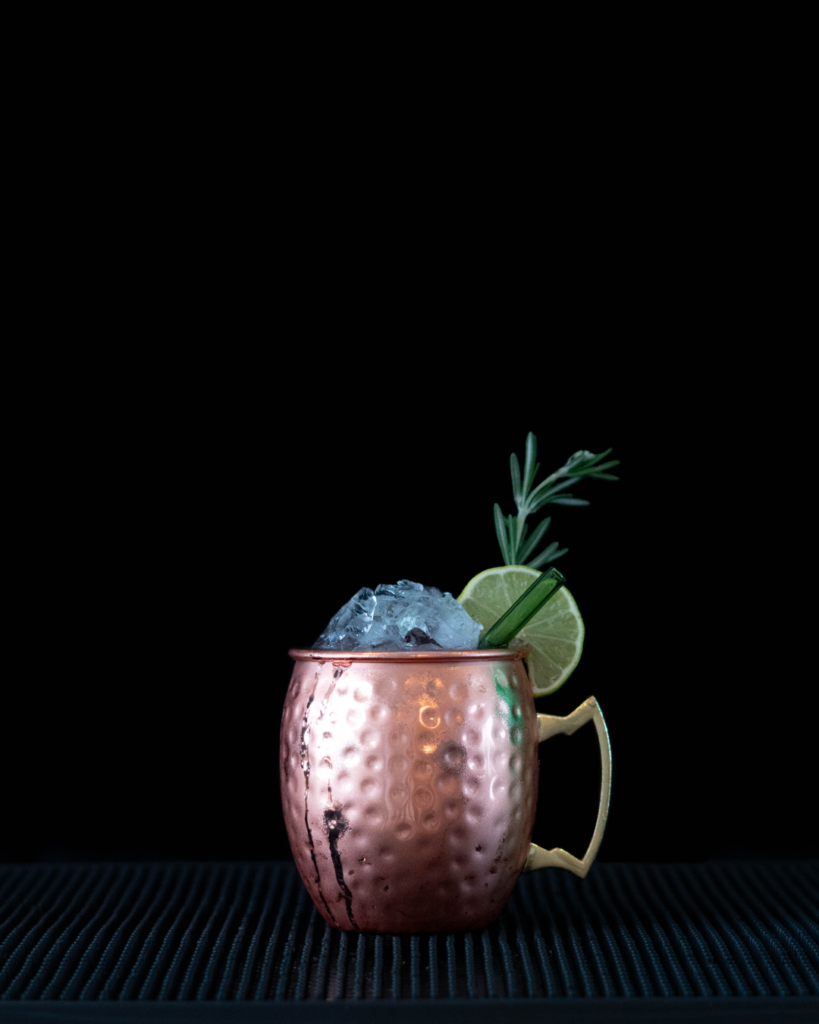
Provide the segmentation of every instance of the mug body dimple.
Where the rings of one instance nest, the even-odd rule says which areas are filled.
[[[499,915],[525,863],[533,829],[537,792],[537,722],[530,685],[520,658],[439,656],[415,660],[345,659],[343,654],[327,652],[327,660],[318,660],[316,651],[310,659],[297,660],[286,699],[281,731],[281,778],[284,815],[295,862],[312,899],[326,920],[343,929],[376,932],[432,932],[483,927]]]

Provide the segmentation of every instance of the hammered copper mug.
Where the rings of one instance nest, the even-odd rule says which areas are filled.
[[[484,927],[499,915],[522,870],[560,866],[584,877],[596,855],[605,825],[610,797],[611,753],[605,721],[593,696],[566,718],[538,714],[519,650],[489,650],[417,652],[290,650],[295,665],[283,712],[280,753],[282,800],[288,836],[299,873],[319,912],[328,922],[346,930],[389,933],[425,933]],[[601,750],[602,788],[593,840],[581,861],[561,849],[545,850],[531,843],[537,799],[539,742],[559,732],[570,733],[590,719],[595,723]]]

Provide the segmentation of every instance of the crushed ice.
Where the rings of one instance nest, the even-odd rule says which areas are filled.
[[[386,650],[437,649],[462,650],[475,649],[483,626],[471,618],[462,606],[450,593],[402,579],[396,584],[380,584],[374,591],[363,587],[335,614],[314,645],[314,649],[346,650]]]

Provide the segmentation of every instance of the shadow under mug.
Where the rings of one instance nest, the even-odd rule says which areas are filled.
[[[597,853],[605,826],[610,799],[611,753],[606,723],[593,696],[565,718],[538,714],[520,651],[504,649],[411,652],[298,650],[288,652],[295,662],[282,717],[280,752],[281,789],[286,828],[297,868],[317,909],[328,922],[346,930],[388,933],[425,933],[485,927],[499,915],[522,871],[557,865],[585,877]],[[561,849],[544,849],[531,842],[537,801],[538,743],[559,732],[572,733],[588,720],[595,723],[601,752],[602,780],[598,817],[591,842],[582,860]]]

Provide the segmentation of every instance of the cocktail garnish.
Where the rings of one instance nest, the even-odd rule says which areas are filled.
[[[536,580],[486,632],[479,642],[479,648],[494,648],[505,647],[549,600],[558,592],[565,582],[565,577],[553,566],[548,572],[543,572]]]
[[[537,439],[531,431],[527,437],[524,469],[522,475],[517,455],[511,454],[510,461],[513,492],[518,511],[517,517],[510,515],[504,517],[499,504],[494,505],[495,527],[505,565],[526,565],[536,569],[562,556],[569,549],[558,549],[558,542],[553,542],[537,555],[533,555],[550,525],[551,516],[542,521],[527,539],[526,518],[548,504],[575,506],[589,505],[588,501],[576,498],[564,490],[574,482],[585,477],[606,480],[620,479],[605,471],[619,464],[619,460],[600,462],[611,452],[611,448],[597,455],[585,450],[574,453],[563,466],[537,485],[533,486],[540,465],[536,463]]]

